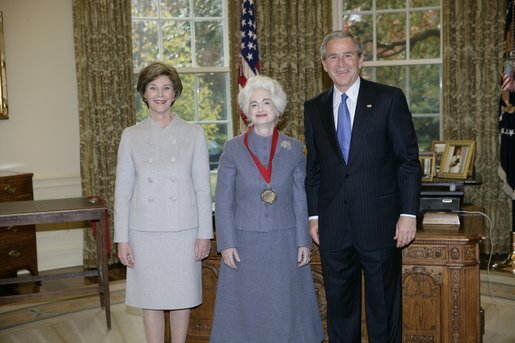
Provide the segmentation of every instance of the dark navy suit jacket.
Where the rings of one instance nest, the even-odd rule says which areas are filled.
[[[307,194],[309,216],[319,216],[320,251],[337,251],[344,241],[349,239],[363,249],[372,250],[394,246],[396,223],[401,213],[417,215],[419,207],[421,172],[418,157],[418,146],[411,115],[404,95],[400,89],[361,79],[352,132],[348,163],[345,163],[337,141],[333,112],[333,87],[305,103],[305,125],[307,154],[307,174],[305,183]]]

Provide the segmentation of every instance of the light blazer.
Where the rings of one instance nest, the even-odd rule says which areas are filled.
[[[272,169],[271,186],[278,194],[277,202],[272,205],[268,205],[261,201],[260,194],[266,188],[266,184],[244,144],[244,135],[237,136],[226,143],[219,163],[216,193],[215,211],[217,251],[238,246],[236,230],[263,232],[285,229],[295,229],[297,246],[311,247],[312,242],[308,232],[308,223],[306,199],[304,186],[305,172],[305,160],[302,143],[280,133]]]
[[[352,242],[367,250],[384,248],[394,246],[395,226],[400,214],[418,215],[419,206],[421,171],[418,156],[417,139],[405,97],[400,89],[361,79],[354,121],[352,131],[348,163],[344,161],[341,151],[338,145],[333,112],[333,87],[305,103],[305,136],[308,153],[306,186],[309,216],[319,215],[320,250],[336,251],[346,237],[351,237]]]
[[[114,210],[115,242],[128,242],[128,230],[155,231],[178,231],[198,227],[198,239],[208,239],[213,237],[212,224],[212,211],[210,185],[210,172],[206,139],[202,127],[184,121],[176,115],[166,128],[162,128],[149,118],[131,127],[124,129],[119,146],[116,174],[115,203]]]

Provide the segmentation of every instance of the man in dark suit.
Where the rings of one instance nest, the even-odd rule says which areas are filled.
[[[331,343],[361,341],[361,313],[362,271],[364,276],[367,329],[370,342],[402,342],[402,296],[401,292],[402,260],[401,249],[414,239],[416,231],[416,218],[419,208],[421,170],[418,158],[418,146],[411,115],[404,95],[400,89],[368,81],[359,77],[363,61],[361,44],[351,33],[335,31],[325,37],[321,47],[322,64],[334,84],[330,89],[305,102],[305,137],[307,149],[307,174],[305,183],[307,194],[311,236],[320,247],[328,310],[328,335]]]

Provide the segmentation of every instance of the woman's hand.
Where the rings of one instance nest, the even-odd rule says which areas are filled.
[[[299,247],[298,250],[298,260],[297,258],[298,263],[298,267],[301,267],[308,264],[311,260],[311,249],[310,249],[306,247]]]
[[[122,243],[118,243],[117,246],[117,255],[121,263],[127,267],[131,268],[134,267],[134,257],[132,251],[128,242],[124,242]]]
[[[240,262],[240,259],[236,248],[230,248],[222,250],[222,256],[225,264],[229,267],[233,269],[237,269],[237,267],[236,262]]]
[[[199,261],[208,257],[209,255],[211,245],[210,244],[210,240],[208,239],[197,239],[196,242],[195,247],[195,251],[196,261]]]

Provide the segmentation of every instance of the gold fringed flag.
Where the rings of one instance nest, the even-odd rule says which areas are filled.
[[[500,103],[499,123],[500,141],[500,166],[498,171],[499,175],[504,182],[503,190],[515,201],[515,19],[515,0],[507,0],[506,24],[505,29],[506,51],[506,60],[502,82],[502,89]]]

